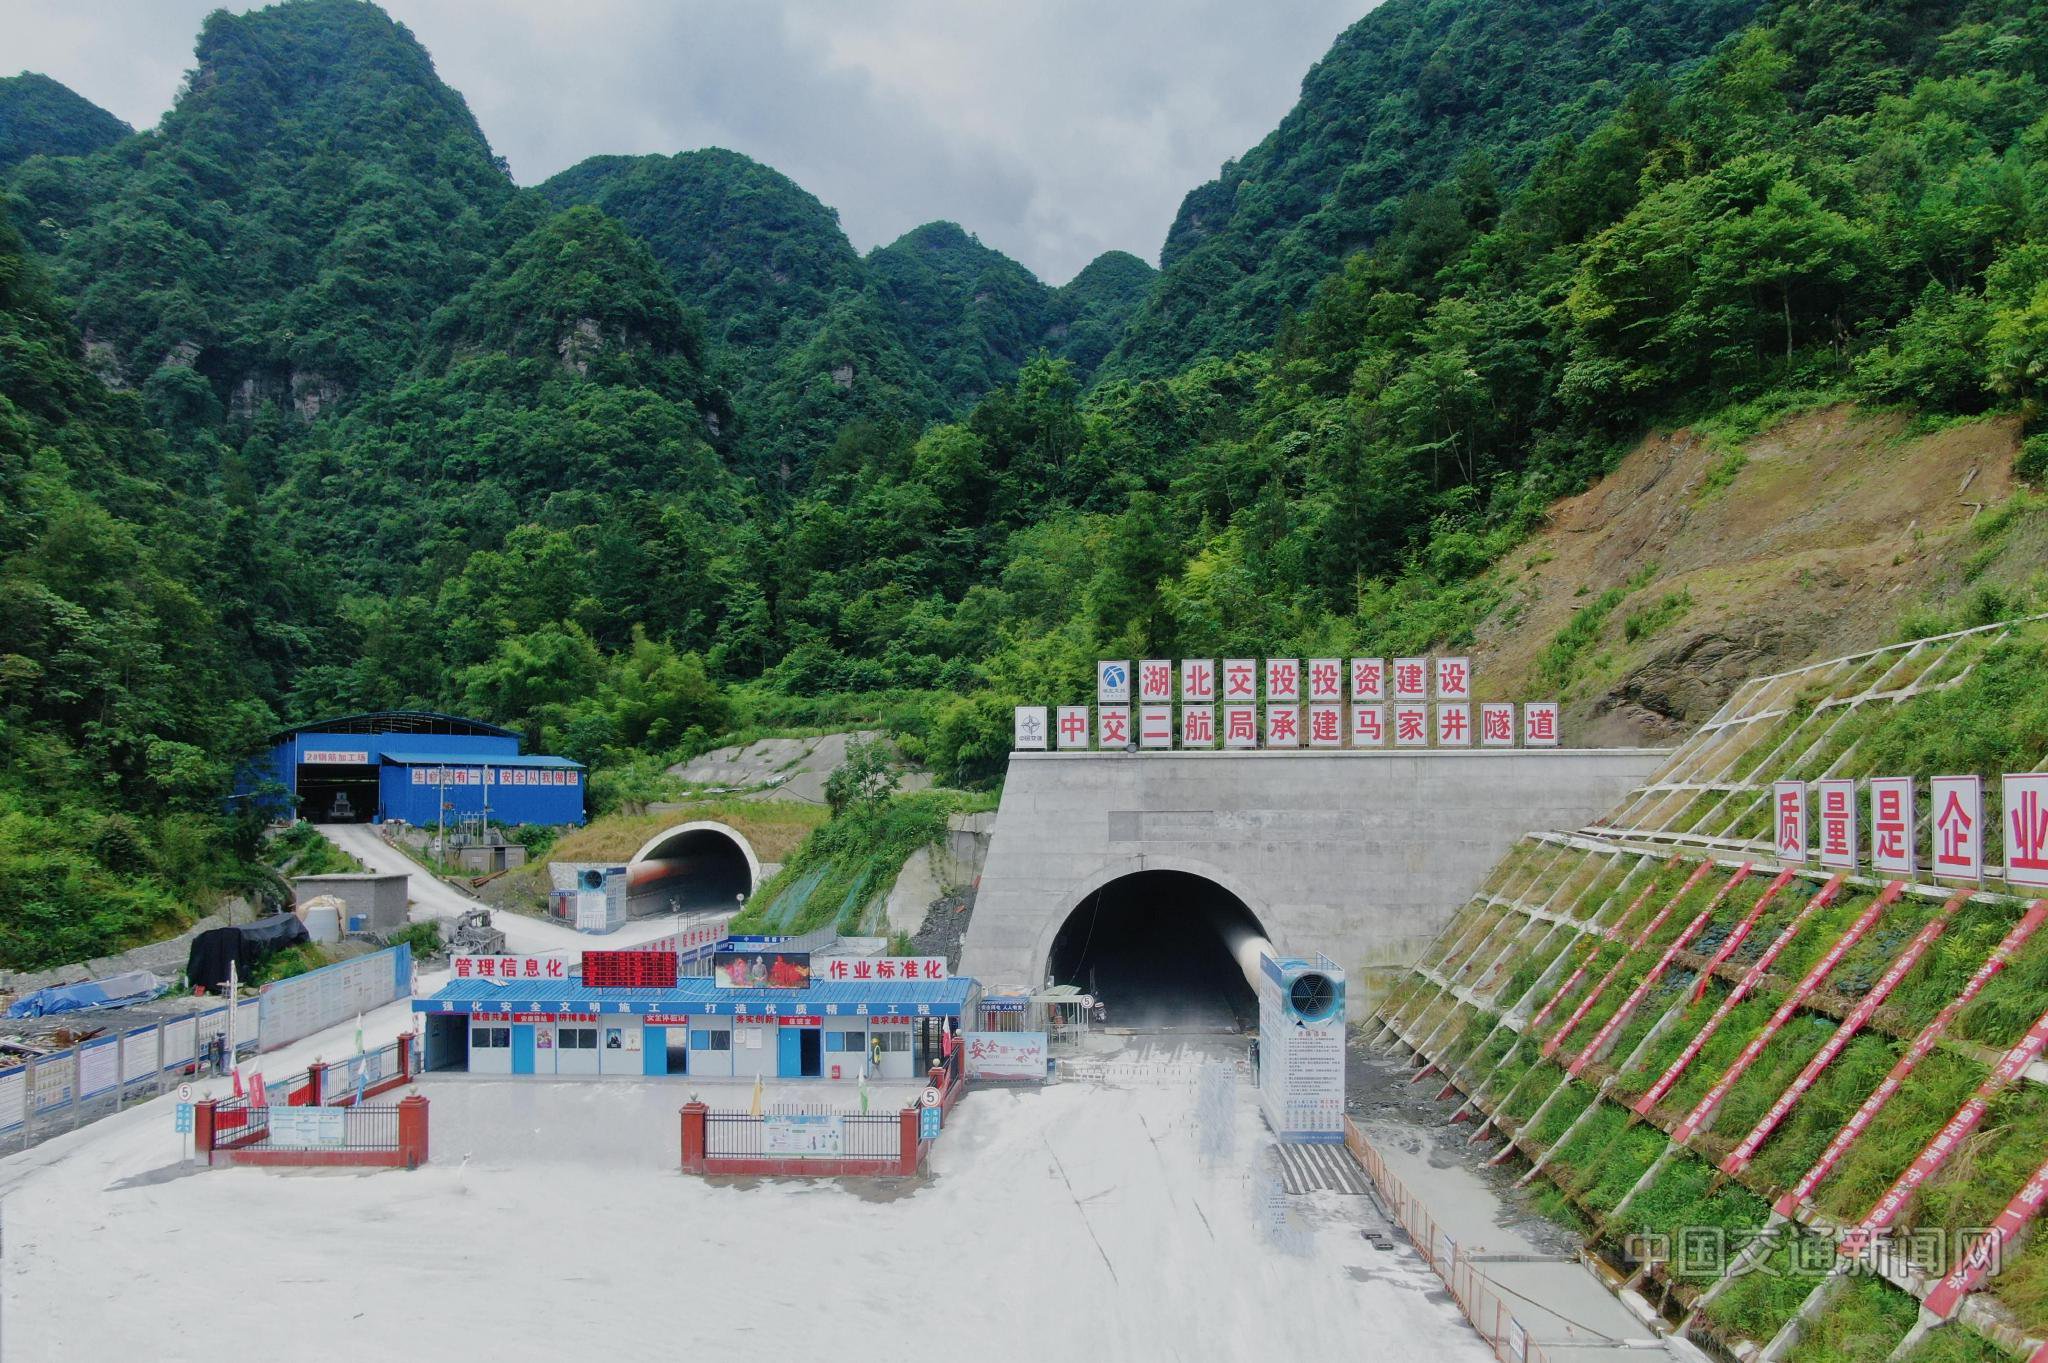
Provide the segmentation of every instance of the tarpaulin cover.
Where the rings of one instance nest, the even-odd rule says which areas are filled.
[[[191,945],[186,973],[190,984],[218,993],[227,989],[230,962],[234,962],[239,980],[247,981],[257,965],[278,951],[311,940],[303,922],[293,913],[268,916],[248,925],[213,929],[196,935]]]
[[[148,971],[134,971],[85,982],[49,987],[21,997],[7,1009],[7,1017],[28,1018],[79,1010],[124,1006],[154,998],[168,988],[168,983]]]

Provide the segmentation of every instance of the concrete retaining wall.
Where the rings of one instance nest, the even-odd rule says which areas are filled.
[[[1578,828],[1605,813],[1663,762],[1662,749],[1583,750],[1090,753],[1013,754],[960,971],[995,985],[1042,983],[1053,937],[1084,896],[1117,878],[1145,869],[1181,870],[1210,878],[1243,899],[1281,949],[1292,954],[1323,951],[1352,973],[1354,991],[1366,992],[1375,973],[1412,963],[1515,841],[1533,830]]]
[[[367,929],[374,932],[394,931],[405,926],[408,920],[407,910],[408,878],[405,874],[358,873],[341,873],[294,877],[293,882],[296,899],[300,904],[318,895],[329,895],[343,902],[348,918],[365,917]]]

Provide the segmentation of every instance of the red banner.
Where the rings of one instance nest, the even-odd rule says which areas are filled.
[[[2048,918],[2048,900],[2037,900],[1981,965],[1956,996],[1923,1028],[1885,1077],[1833,1139],[1818,1160],[1778,1202],[1773,1210],[1788,1217],[1810,1196],[1901,1087],[1905,1079],[1934,1048],[1950,1024]]]
[[[1580,964],[1524,1028],[1524,1035],[1533,1034],[1554,1009],[1578,983],[1597,954],[1600,941],[1619,941],[1619,927],[1628,923],[1655,891],[1656,883],[1654,876],[1620,917],[1615,928],[1588,927],[1584,943],[1584,958]],[[1679,864],[1681,858],[1675,854],[1661,869],[1668,870]]]
[[[1697,1003],[1704,997],[1709,984],[1720,967],[1729,959],[1745,940],[1778,894],[1797,874],[1795,868],[1785,868],[1773,878],[1757,902],[1738,924],[1699,975],[1692,992],[1692,1002]]]
[[[1930,1141],[1857,1226],[1845,1234],[1838,1247],[1842,1254],[1857,1253],[1892,1225],[1914,1190],[1929,1178],[1980,1123],[1991,1101],[2035,1060],[2048,1044],[2048,1012],[2044,1012],[2025,1036],[1992,1069],[1973,1094]]]
[[[1903,893],[1905,882],[1893,881],[1879,895],[1807,972],[1756,1036],[1747,1043],[1731,1065],[1672,1132],[1672,1140],[1682,1144],[1704,1127],[1728,1092],[1760,1055],[1763,1049],[1846,954],[1875,924],[1883,911]]]
[[[1681,1078],[1685,1071],[1726,1019],[1758,983],[1808,919],[1834,899],[1844,880],[1843,875],[1835,875],[1805,904],[1751,967],[1667,1069],[1632,1108],[1638,1115],[1647,1115]]]
[[[1744,862],[1670,945],[1621,1006],[1604,1024],[1567,1068],[1569,1077],[1577,1077],[1586,1066],[1599,1056],[1612,1037],[1624,1026],[1679,953],[1687,948],[1703,929],[1731,891],[1748,877],[1753,863]]]
[[[2048,1163],[2044,1163],[2013,1198],[1995,1221],[1987,1234],[1976,1241],[1951,1273],[1941,1279],[1928,1293],[1923,1302],[1923,1307],[1941,1321],[1950,1318],[1967,1295],[1978,1287],[1995,1267],[2003,1263],[2003,1253],[2013,1242],[2020,1231],[2039,1214],[2048,1195]]]
[[[1757,1151],[1823,1071],[1863,1027],[1950,922],[1969,895],[1969,891],[1957,891],[1915,935],[1862,999],[1849,1011],[1827,1041],[1780,1096],[1722,1162],[1721,1170],[1734,1175],[1749,1165]]]
[[[1625,950],[1552,1037],[1543,1043],[1540,1054],[1547,1058],[1558,1049],[1587,1014],[1630,957],[1643,946],[1668,917],[1683,897],[1696,887],[1713,866],[1712,860],[1703,860],[1685,881],[1678,892],[1645,924]]]

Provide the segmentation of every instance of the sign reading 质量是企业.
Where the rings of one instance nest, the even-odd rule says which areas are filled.
[[[1396,658],[1147,659],[1098,661],[1094,704],[1014,707],[1013,751],[1266,750],[1406,747],[1435,748],[1556,747],[1559,743],[1559,706],[1553,701],[1474,701],[1471,662],[1464,656]]]

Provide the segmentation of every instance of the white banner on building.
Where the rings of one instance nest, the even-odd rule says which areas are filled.
[[[970,1031],[960,1034],[965,1053],[966,1074],[972,1078],[999,1079],[1044,1079],[1047,1075],[1047,1034],[1042,1032],[987,1032]]]

